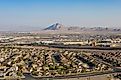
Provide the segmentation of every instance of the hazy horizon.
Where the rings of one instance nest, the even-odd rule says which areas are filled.
[[[0,0],[0,31],[18,31],[37,30],[41,29],[40,30],[47,27],[52,24],[57,22],[62,24],[66,26],[75,26],[96,27],[102,26],[111,27],[120,27],[121,29],[121,1],[119,0]]]

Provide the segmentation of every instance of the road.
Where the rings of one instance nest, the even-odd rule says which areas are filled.
[[[30,74],[23,74],[25,75],[25,79],[22,80],[38,80],[42,79],[40,80],[49,79],[63,79],[76,78],[88,77],[92,77],[97,76],[108,74],[109,75],[114,74],[121,73],[121,72],[117,71],[106,71],[104,72],[100,72],[88,73],[84,73],[76,75],[72,75],[62,76],[57,76],[51,77],[47,76],[43,77],[36,77],[36,78],[31,76]]]

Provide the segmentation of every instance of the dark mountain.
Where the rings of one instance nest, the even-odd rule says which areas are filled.
[[[45,30],[62,30],[66,28],[61,24],[57,23],[56,23],[44,29]]]

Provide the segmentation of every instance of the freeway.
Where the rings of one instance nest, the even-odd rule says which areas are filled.
[[[42,46],[0,46],[1,47],[9,47],[22,48],[33,48],[40,49],[44,49],[57,50],[61,50],[59,49],[64,50],[71,50],[76,51],[74,50],[83,51],[97,51],[110,52],[111,51],[112,52],[119,51],[121,50],[110,49],[108,50],[104,49],[106,50],[99,49],[95,49],[91,48],[93,49],[83,48],[85,49],[81,48],[82,49],[76,48],[62,48],[56,47]]]
[[[65,45],[48,45],[48,47],[57,48],[72,49],[87,49],[100,50],[121,50],[121,47],[102,47],[94,46],[96,47],[90,46],[77,46]]]
[[[15,45],[17,46],[27,46],[38,47],[51,48],[55,48],[68,49],[83,49],[96,50],[121,50],[121,47],[106,47],[92,46],[84,46],[74,45],[76,46],[72,45],[60,45],[62,44],[56,45],[37,45],[39,46],[35,45],[37,46],[30,44],[25,44],[21,45]],[[0,43],[1,46],[11,45],[12,43]],[[14,45],[16,44],[13,44]]]

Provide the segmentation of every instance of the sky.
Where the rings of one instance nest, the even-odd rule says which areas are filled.
[[[36,30],[44,28],[52,24],[57,22],[65,25],[66,26],[76,26],[95,27],[103,26],[110,27],[121,27],[121,0],[0,0],[0,31],[6,31],[17,30],[15,31],[22,30]]]

